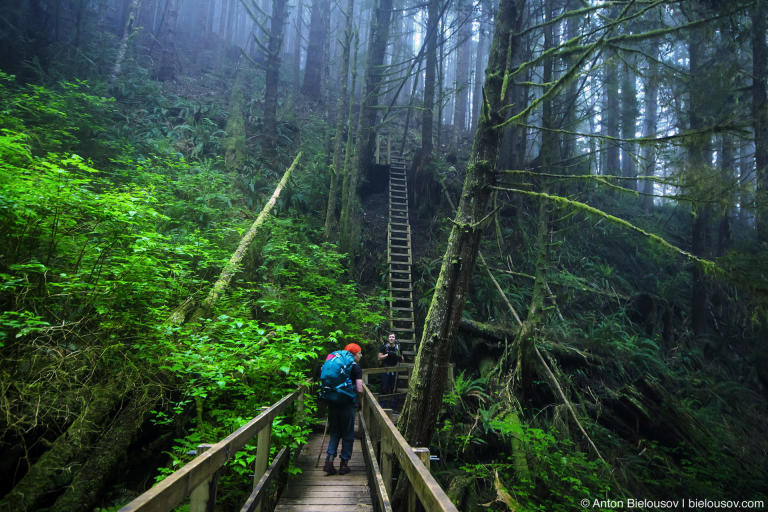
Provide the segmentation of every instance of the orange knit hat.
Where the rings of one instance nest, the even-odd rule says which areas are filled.
[[[352,343],[351,343],[346,346],[344,350],[345,350],[353,354],[353,355],[358,353],[361,352],[361,348],[358,344]]]

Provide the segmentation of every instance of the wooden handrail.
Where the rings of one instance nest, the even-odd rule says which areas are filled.
[[[251,494],[239,512],[255,512],[257,508],[266,492],[267,486],[277,475],[280,469],[288,459],[289,452],[288,447],[284,446],[276,456],[273,462],[256,484]]]
[[[443,490],[396,427],[381,407],[373,394],[368,387],[363,385],[363,411],[366,424],[370,428],[373,419],[380,427],[382,445],[388,444],[392,451],[392,454],[396,457],[412,488],[425,509],[431,512],[459,512]],[[382,453],[379,457],[384,458],[390,454]]]
[[[271,427],[274,418],[301,396],[304,391],[296,391],[287,395],[224,439],[213,445],[206,451],[141,495],[120,509],[119,512],[133,512],[137,511],[148,512],[166,512],[171,510],[182,502],[195,488],[204,483],[238,451],[254,437],[267,427]]]
[[[382,474],[379,468],[373,443],[371,439],[371,434],[362,414],[358,416],[362,429],[362,449],[364,458],[369,468],[370,480],[370,487],[378,507],[375,509],[379,512],[392,512],[392,508],[389,497]]]

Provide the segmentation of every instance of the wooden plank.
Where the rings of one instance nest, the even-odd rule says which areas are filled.
[[[310,505],[302,504],[300,505],[279,505],[279,508],[275,508],[275,512],[340,512],[339,505],[324,505],[316,504]],[[344,512],[373,512],[373,508],[371,504],[358,503],[357,505],[353,506],[345,507]]]
[[[119,512],[132,512],[136,511],[149,512],[166,512],[179,504],[188,496],[192,490],[207,479],[248,442],[264,427],[271,424],[274,418],[290,405],[296,398],[300,392],[296,391],[286,396],[261,414],[254,418],[221,441],[215,444],[206,452],[197,456],[193,460],[129,503],[121,508]]]
[[[359,510],[373,510],[364,457],[360,441],[356,439],[349,464],[351,472],[345,475],[326,475],[319,467],[315,467],[318,452],[325,452],[327,437],[323,440],[321,435],[315,434],[309,440],[302,455],[295,462],[303,473],[290,479],[275,509],[276,512],[286,512],[315,510],[322,511],[327,510],[344,511]]]

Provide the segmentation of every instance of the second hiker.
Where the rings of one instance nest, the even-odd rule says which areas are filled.
[[[363,392],[362,371],[358,363],[362,356],[361,346],[351,342],[341,351],[336,351],[329,355],[321,371],[321,398],[325,400],[328,405],[328,424],[329,440],[326,460],[323,469],[329,476],[338,473],[343,475],[350,471],[348,463],[352,455],[354,439],[354,424],[355,408],[359,401],[359,395]],[[341,441],[340,467],[337,471],[333,464],[336,457],[339,441]]]

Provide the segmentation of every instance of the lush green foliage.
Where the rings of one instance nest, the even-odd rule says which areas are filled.
[[[306,383],[320,353],[350,341],[364,342],[382,320],[383,298],[364,299],[345,273],[343,256],[331,245],[318,243],[310,219],[271,220],[252,249],[242,270],[210,318],[197,325],[170,327],[163,322],[178,303],[204,293],[253,219],[235,173],[224,172],[215,154],[220,134],[216,109],[173,97],[131,79],[120,81],[118,93],[133,100],[121,106],[97,93],[99,88],[84,82],[59,84],[54,87],[18,84],[10,75],[0,75],[0,236],[5,240],[0,267],[0,349],[3,403],[12,404],[0,426],[2,439],[20,439],[23,443],[52,442],[72,421],[104,381],[117,386],[152,407],[150,418],[160,439],[172,432],[175,441],[166,444],[169,463],[161,468],[161,477],[187,460],[198,443],[220,440],[298,385]],[[230,461],[220,483],[225,502],[243,500],[255,448],[250,445]],[[310,415],[301,420],[291,417],[280,418],[273,427],[273,449],[300,444],[307,437]],[[292,212],[316,209],[316,183],[303,200],[289,194],[282,208]],[[261,189],[273,186],[268,176],[261,178]],[[28,432],[39,424],[50,425],[50,430]],[[307,412],[314,412],[314,401],[308,397]]]

